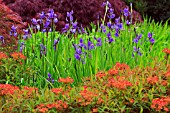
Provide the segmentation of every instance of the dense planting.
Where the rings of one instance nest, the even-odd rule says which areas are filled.
[[[66,23],[64,28],[62,28],[62,33],[55,31],[55,25],[58,21],[57,14],[55,14],[53,9],[50,9],[48,13],[41,12],[38,19],[34,18],[30,21],[32,22],[28,29],[23,29],[24,35],[19,35],[17,32],[17,26],[11,26],[10,37],[19,37],[17,52],[8,53],[0,52],[0,70],[1,74],[0,95],[1,99],[0,104],[1,111],[5,113],[10,112],[61,112],[65,113],[70,112],[78,112],[82,113],[87,112],[125,112],[129,113],[138,112],[169,112],[170,94],[170,86],[169,82],[170,66],[169,61],[170,47],[169,43],[170,29],[167,23],[163,25],[152,22],[145,19],[143,23],[136,23],[132,24],[132,9],[124,8],[121,17],[115,17],[114,10],[109,2],[105,2],[101,5],[106,9],[101,25],[100,22],[96,25],[91,24],[92,29],[86,29],[81,26],[78,26],[78,22],[73,17],[74,11],[67,12],[66,19]],[[0,44],[5,44],[4,37],[0,35]],[[106,22],[106,17],[110,21]]]

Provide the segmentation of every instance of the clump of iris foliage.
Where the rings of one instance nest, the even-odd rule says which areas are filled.
[[[38,19],[33,18],[32,23],[28,29],[24,29],[24,35],[18,35],[16,31],[17,26],[12,25],[10,33],[11,37],[20,37],[18,51],[11,53],[6,53],[0,52],[0,70],[1,74],[0,87],[0,105],[1,111],[5,113],[10,112],[61,112],[65,113],[70,112],[78,112],[82,113],[89,112],[154,112],[162,112],[166,111],[168,112],[170,100],[170,86],[169,82],[170,72],[169,59],[170,49],[170,28],[167,23],[163,25],[147,19],[144,19],[144,23],[136,23],[132,24],[132,9],[124,8],[121,17],[115,17],[114,11],[109,2],[105,2],[102,7],[106,7],[106,12],[101,24],[95,25],[91,23],[92,29],[84,29],[81,25],[79,28],[78,24],[73,17],[73,11],[67,13],[66,21],[67,22],[61,33],[55,31],[55,25],[58,21],[57,16],[51,8],[46,15],[44,12],[40,13],[40,18]],[[0,36],[1,43],[5,43],[3,36]],[[110,22],[105,22],[106,18],[108,18]]]

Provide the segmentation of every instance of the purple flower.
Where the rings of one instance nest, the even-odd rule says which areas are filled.
[[[106,27],[102,24],[101,23],[100,28],[101,28],[103,33],[106,33]]]
[[[111,38],[111,34],[110,31],[107,35],[108,38]]]
[[[140,56],[142,56],[142,52],[141,54],[139,46],[138,49],[135,45],[133,48],[132,58],[133,56],[134,58],[134,53],[136,53]]]
[[[50,19],[46,19],[46,21],[44,27],[45,29],[48,28],[51,22],[51,20]]]
[[[40,53],[41,57],[42,55],[46,55],[46,47],[42,44],[40,44]]]
[[[73,28],[69,31],[74,34],[76,33],[76,29],[74,28]]]
[[[50,83],[54,83],[54,79],[52,78],[50,73],[48,73],[48,76],[47,81],[52,82]]]
[[[73,23],[72,21],[72,27],[70,31],[73,33],[76,33],[76,29],[78,28],[77,25],[79,23],[75,22]]]
[[[138,38],[134,38],[133,42],[138,43],[139,38],[138,40]]]
[[[142,53],[138,51],[138,55],[141,56],[142,56]]]
[[[111,28],[112,25],[111,22],[107,22],[107,27],[110,28]]]
[[[116,30],[115,35],[114,33],[115,37],[119,37],[119,30]]]
[[[87,47],[88,45],[88,50],[91,50],[95,48],[93,43],[89,40],[88,39]]]
[[[139,35],[137,34],[136,38],[133,39],[133,42],[138,43],[138,41],[142,38],[142,34]]]
[[[126,24],[129,25],[132,23],[128,20],[126,20]]]
[[[22,52],[25,46],[25,44],[26,43],[22,42],[20,44],[20,52]]]
[[[152,33],[149,32],[148,35],[148,37],[151,43],[154,44],[155,42],[154,38],[151,36],[153,36]]]
[[[111,43],[115,40],[113,38],[109,38],[108,42]]]
[[[9,33],[11,37],[13,35],[15,37],[17,36],[17,32],[16,29],[18,28],[13,25],[11,28],[10,33]]]
[[[137,34],[137,38],[140,40],[142,38],[142,34],[138,35]]]
[[[38,23],[38,21],[34,18],[32,19],[31,20],[33,25],[37,25]]]
[[[110,31],[107,35],[108,41],[110,43],[111,43],[115,40],[111,37],[111,35]]]
[[[2,36],[0,36],[0,39],[3,44],[6,43],[4,41],[4,37]]]
[[[54,46],[53,44],[54,47],[55,52],[56,50],[56,46],[58,43],[60,39],[59,37],[57,40],[55,38],[54,42]]]
[[[73,11],[73,9],[71,12],[67,12],[67,15],[66,20],[68,23],[68,19],[67,18],[69,18],[71,23],[73,20],[73,15],[72,17]]]
[[[119,17],[115,19],[115,23],[118,24],[116,23],[120,23],[120,17]]]
[[[109,8],[109,14],[106,16],[110,19],[116,18],[115,17],[115,16],[113,8]]]
[[[40,17],[40,19],[44,19],[45,18],[45,14],[42,10],[42,13],[39,13]]]
[[[148,38],[152,38],[152,33],[149,32],[148,34]]]
[[[118,23],[117,26],[119,30],[122,30],[123,28],[123,23]]]
[[[68,31],[70,26],[68,23],[64,25],[66,26],[63,28],[62,29],[62,33],[64,33]]]
[[[87,49],[86,44],[85,46],[84,42],[82,38],[80,38],[80,40],[79,47],[83,48],[82,47],[85,49]]]
[[[74,56],[78,61],[79,59],[80,61],[81,57],[79,54],[75,53]]]
[[[96,46],[102,46],[102,42],[101,38],[98,38],[94,37],[94,38],[97,42]]]
[[[150,38],[150,41],[153,45],[155,41],[154,38]]]
[[[54,23],[57,23],[58,21],[58,19],[56,18],[54,18]]]
[[[124,15],[126,18],[129,14],[129,12],[128,8],[124,8]]]
[[[108,5],[106,6],[111,7],[111,5],[109,1],[105,2],[103,2],[102,5],[102,7],[106,7],[104,6]]]
[[[80,28],[78,28],[79,33],[83,33],[82,34],[87,32],[85,30],[82,25],[82,23]]]
[[[80,48],[76,48],[76,53],[80,55],[82,54],[82,50]]]
[[[49,13],[47,13],[49,19],[54,19],[58,16],[54,13],[54,11],[55,10],[51,9],[50,8]]]

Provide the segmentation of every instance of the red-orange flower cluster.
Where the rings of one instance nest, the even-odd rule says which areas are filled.
[[[166,73],[163,75],[168,78],[170,77],[170,68],[168,68]]]
[[[71,83],[70,84],[74,82],[74,80],[72,78],[68,77],[66,78],[60,78],[59,77],[58,82],[66,83],[65,84]]]
[[[155,109],[157,111],[165,110],[167,113],[169,110],[167,106],[169,104],[169,100],[170,100],[167,96],[167,98],[157,98],[152,100],[151,108]]]
[[[117,80],[113,78],[112,78],[108,80],[108,86],[110,87],[111,86],[117,88],[121,90],[123,90],[130,86],[132,86],[132,83],[126,80],[120,80],[124,78],[120,78]]]
[[[0,53],[0,60],[5,58],[9,58],[8,57],[5,53],[1,52]]]
[[[57,95],[60,93],[62,93],[63,89],[61,88],[52,88],[51,91]]]
[[[167,54],[170,54],[170,49],[166,48],[161,51]]]
[[[98,72],[96,75],[96,77],[102,78],[107,75],[106,74],[105,72]]]
[[[55,102],[50,104],[40,104],[36,107],[38,110],[38,112],[43,113],[45,113],[50,109],[54,108],[58,111],[62,111],[62,110],[67,108],[68,107],[67,103],[60,100],[59,100]]]
[[[148,83],[153,85],[157,83],[159,80],[160,79],[156,76],[152,77],[153,76],[149,76],[147,79],[147,81]]]
[[[25,61],[26,57],[27,56],[24,56],[21,52],[14,52],[10,54],[12,58],[17,59],[15,60],[24,59]]]
[[[13,86],[9,84],[0,84],[0,95],[3,95],[14,94],[15,91],[19,91],[20,90],[17,86]]]
[[[118,62],[117,62],[115,66],[116,69],[119,70],[129,70],[130,68],[127,64],[123,63],[122,64]]]
[[[78,98],[78,102],[80,102],[82,106],[86,106],[92,103],[93,99],[96,97],[98,97],[98,94],[92,92],[87,90],[87,87],[84,87],[84,91],[83,89],[79,94],[80,94],[82,98]],[[104,101],[100,98],[98,98],[97,104],[99,104],[103,102]]]
[[[117,75],[118,74],[118,70],[116,69],[110,69],[109,71],[108,69],[108,74],[111,75]]]

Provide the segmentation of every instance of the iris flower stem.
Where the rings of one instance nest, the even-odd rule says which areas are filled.
[[[105,10],[106,10],[104,15],[103,26],[106,18],[106,16],[108,9],[108,3],[107,1],[106,6]]]

